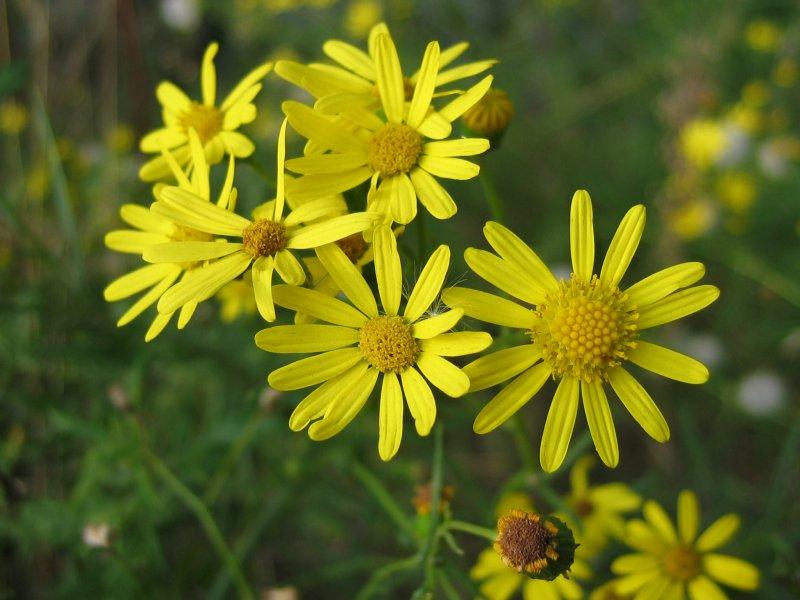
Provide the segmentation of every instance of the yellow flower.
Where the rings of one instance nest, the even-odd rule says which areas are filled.
[[[653,399],[621,363],[628,361],[661,375],[689,383],[705,383],[709,370],[693,358],[640,339],[640,332],[696,312],[716,300],[720,291],[712,285],[689,287],[704,276],[704,266],[698,262],[683,263],[660,271],[625,289],[619,284],[638,246],[645,224],[645,207],[639,204],[627,212],[610,244],[598,276],[593,274],[595,259],[592,207],[588,193],[580,189],[573,197],[570,220],[570,244],[573,272],[568,279],[557,280],[537,255],[509,229],[490,221],[483,230],[489,243],[499,255],[469,247],[463,256],[473,272],[526,305],[480,291],[456,287],[444,291],[443,302],[454,308],[463,308],[466,315],[491,323],[522,330],[532,342],[484,356],[465,367],[473,391],[485,389],[515,378],[480,411],[473,426],[476,433],[487,433],[497,427],[524,405],[551,377],[559,382],[545,423],[540,452],[541,466],[550,473],[558,468],[565,457],[574,426],[580,397],[595,446],[605,465],[616,466],[619,458],[617,439],[603,384],[609,383],[626,408],[648,434],[661,443],[669,439],[669,427]]]
[[[159,313],[168,314],[188,303],[205,300],[250,268],[257,306],[260,314],[266,321],[273,321],[276,315],[272,299],[272,277],[275,270],[286,283],[301,286],[305,280],[305,271],[291,250],[315,248],[372,227],[376,215],[363,212],[329,218],[304,228],[302,224],[340,211],[341,207],[335,198],[324,198],[302,205],[284,217],[284,172],[286,121],[279,134],[276,200],[264,210],[264,216],[253,221],[203,201],[198,195],[176,186],[164,186],[158,201],[150,207],[153,212],[186,227],[190,227],[206,234],[241,238],[239,243],[222,239],[197,241],[175,241],[149,246],[142,255],[147,262],[174,264],[220,259],[205,267],[194,276],[175,285],[163,294],[158,303]]]
[[[633,600],[633,595],[618,595],[614,589],[614,581],[608,582],[593,590],[589,596],[589,600]],[[678,598],[673,600],[679,600]]]
[[[389,460],[397,453],[402,437],[404,395],[419,435],[428,435],[437,415],[434,395],[424,377],[448,396],[459,397],[468,391],[469,381],[463,371],[444,358],[478,352],[491,344],[491,336],[482,332],[447,333],[461,318],[463,310],[452,310],[423,319],[439,293],[449,266],[449,249],[442,245],[434,252],[420,274],[401,315],[402,273],[394,236],[388,227],[382,226],[375,231],[375,269],[382,311],[364,278],[340,248],[334,244],[316,248],[317,255],[352,305],[313,290],[285,285],[275,286],[273,293],[276,304],[311,316],[328,324],[300,324],[270,327],[256,334],[256,344],[266,351],[284,353],[320,352],[271,372],[268,381],[277,390],[294,390],[322,384],[303,399],[292,413],[289,423],[291,430],[300,431],[309,425],[308,436],[317,441],[328,439],[342,430],[363,407],[381,375],[378,451],[382,460]]]
[[[695,239],[707,233],[715,224],[717,215],[714,208],[710,202],[704,199],[693,199],[684,203],[672,211],[667,217],[667,225],[677,236],[685,240]]]
[[[619,538],[624,531],[624,513],[638,509],[642,499],[625,483],[610,483],[594,486],[589,486],[588,471],[595,462],[592,457],[584,457],[577,462],[570,472],[571,489],[565,501],[579,519],[580,523],[573,523],[568,514],[558,514],[576,533],[576,537],[581,544],[580,549],[584,556],[590,557],[604,549],[610,538]]]
[[[645,502],[643,512],[645,520],[632,520],[628,524],[623,542],[638,552],[619,557],[612,564],[612,571],[621,576],[613,586],[618,594],[636,594],[636,598],[683,598],[686,593],[693,600],[727,599],[727,595],[716,583],[720,583],[741,590],[753,591],[759,587],[760,573],[752,564],[738,558],[715,552],[732,538],[739,526],[739,516],[727,513],[697,537],[700,518],[697,498],[693,492],[685,490],[678,497],[677,531],[664,509],[652,500]]]
[[[216,295],[221,305],[220,312],[220,317],[223,322],[231,322],[243,315],[248,316],[256,313],[257,309],[252,282],[248,273],[244,278],[231,281],[219,290]]]
[[[385,23],[379,23],[370,30],[368,42],[368,53],[348,43],[338,40],[328,40],[323,46],[323,52],[337,65],[321,64],[302,65],[291,61],[278,61],[275,68],[277,74],[284,79],[306,90],[318,100],[315,107],[325,114],[338,114],[355,108],[374,110],[381,107],[381,97],[388,92],[381,84],[382,72],[386,67],[380,67],[379,54],[390,45],[396,64],[390,65],[401,86],[401,99],[395,98],[393,89],[389,91],[394,109],[399,101],[411,101],[418,82],[425,75],[428,80],[425,87],[429,87],[431,97],[445,96],[460,92],[451,90],[436,90],[454,82],[480,74],[496,64],[497,60],[484,60],[447,69],[470,45],[466,42],[460,42],[439,53],[437,44],[437,60],[433,64],[424,62],[421,69],[409,77],[403,78],[388,27]],[[388,43],[378,43],[382,36],[388,37]],[[425,73],[426,65],[429,69],[436,68],[431,75]]]
[[[416,217],[417,197],[434,217],[442,220],[454,215],[457,208],[451,196],[437,181],[435,176],[452,179],[471,179],[479,173],[478,165],[456,157],[477,155],[489,149],[488,139],[466,138],[427,142],[426,138],[441,140],[451,134],[451,123],[484,95],[492,80],[491,75],[435,113],[430,107],[439,59],[439,48],[436,42],[429,43],[411,103],[405,103],[402,76],[396,51],[390,37],[384,34],[376,39],[376,65],[380,95],[386,118],[364,111],[350,111],[349,116],[358,115],[359,125],[355,130],[298,102],[284,102],[283,109],[295,130],[329,153],[311,155],[287,161],[287,169],[304,175],[292,183],[288,194],[299,201],[349,190],[371,178],[375,201],[370,209],[380,212],[405,225]]]
[[[742,172],[728,172],[721,176],[717,182],[716,187],[717,194],[721,202],[724,204],[732,211],[739,214],[745,213],[752,205],[756,198],[757,192],[754,178],[749,174]]]
[[[375,25],[381,18],[383,10],[381,4],[378,0],[352,0],[347,7],[344,18],[344,28],[350,36],[357,38],[363,38]]]
[[[492,88],[474,106],[464,113],[462,119],[467,128],[473,132],[490,137],[497,136],[505,131],[509,125],[515,113],[514,107],[505,91]]]
[[[105,137],[105,142],[107,146],[112,152],[122,154],[127,152],[132,148],[135,141],[134,131],[131,126],[123,123],[119,123],[108,132]]]
[[[696,119],[685,125],[680,133],[680,147],[686,159],[695,166],[701,169],[705,169],[713,165],[720,157],[727,146],[727,139],[723,127],[719,122],[709,119]]]
[[[0,131],[10,135],[15,135],[20,133],[26,126],[28,122],[28,113],[27,108],[22,104],[12,99],[4,102],[0,106]]]
[[[207,233],[151,211],[142,206],[128,204],[121,207],[120,214],[123,220],[134,228],[109,232],[105,238],[106,247],[119,252],[143,255],[150,247],[161,244],[190,240],[194,243],[208,243],[214,238]],[[126,325],[151,306],[181,277],[186,281],[192,280],[202,263],[193,260],[177,264],[157,264],[145,266],[120,277],[107,286],[104,292],[105,299],[110,302],[118,301],[148,289],[117,322],[118,327]],[[164,151],[165,160],[179,185],[177,189],[193,194],[204,207],[213,206],[224,213],[234,208],[237,193],[233,186],[233,158],[230,159],[226,179],[215,207],[210,201],[209,169],[205,160],[200,140],[193,130],[189,131],[189,139],[194,165],[190,179],[182,170],[168,151]],[[150,341],[160,334],[169,322],[176,309],[166,313],[157,315],[146,333],[145,340]],[[177,326],[181,330],[187,325],[197,307],[198,301],[193,301],[181,306]],[[164,185],[157,185],[154,191],[157,199],[164,189]]]
[[[166,81],[159,84],[156,90],[156,95],[163,109],[164,127],[155,130],[144,136],[140,143],[140,150],[145,153],[160,153],[162,149],[169,149],[182,167],[192,160],[188,142],[188,133],[191,128],[196,131],[204,148],[206,160],[210,165],[220,162],[225,154],[241,158],[250,156],[254,150],[254,145],[247,137],[237,131],[241,125],[252,122],[256,116],[256,107],[252,102],[263,86],[259,82],[272,68],[272,63],[264,63],[247,74],[226,97],[218,107],[216,103],[217,77],[213,60],[218,50],[218,43],[212,43],[207,48],[203,58],[201,78],[202,102],[192,100],[174,84]],[[163,156],[157,156],[143,165],[139,174],[144,181],[154,181],[168,177],[170,171]]]
[[[773,22],[763,19],[759,19],[751,22],[746,27],[744,36],[747,43],[753,50],[760,52],[766,53],[775,51],[782,40],[783,35],[781,29]]]

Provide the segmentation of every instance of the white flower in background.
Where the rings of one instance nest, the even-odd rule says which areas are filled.
[[[194,31],[198,26],[200,22],[200,9],[197,0],[161,0],[160,12],[165,23],[172,28],[179,31],[188,32]]]
[[[682,339],[676,342],[676,347],[681,351],[695,357],[706,365],[711,369],[713,369],[721,364],[725,358],[723,345],[718,337],[708,333],[691,334],[685,333]]]
[[[773,414],[784,406],[787,394],[787,387],[782,377],[771,371],[759,370],[751,373],[741,380],[737,392],[737,399],[741,407],[752,415],[765,416]]]
[[[751,147],[750,136],[742,127],[735,123],[729,122],[724,125],[723,129],[726,142],[724,149],[718,159],[717,164],[724,167],[733,167],[743,162],[746,158]]]
[[[89,523],[84,528],[82,534],[83,542],[88,546],[92,548],[107,548],[110,544],[110,537],[111,531],[110,526],[106,523]]]

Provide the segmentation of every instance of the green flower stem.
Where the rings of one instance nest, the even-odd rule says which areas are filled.
[[[503,223],[505,215],[505,208],[503,200],[498,193],[493,181],[487,170],[484,162],[481,166],[479,178],[482,186],[491,218],[496,222]]]
[[[525,428],[519,413],[515,413],[507,422],[507,426],[511,431],[513,438],[525,470],[533,472],[537,470],[537,457],[528,435],[526,435]]]
[[[443,427],[442,423],[437,423],[434,429],[434,448],[432,470],[431,493],[431,507],[428,537],[421,551],[422,563],[424,574],[424,583],[421,589],[423,597],[426,592],[434,594],[436,578],[436,560],[439,542],[439,527],[441,519],[441,499],[443,475]]]
[[[421,209],[418,213],[416,220],[418,232],[417,260],[423,265],[427,255],[427,227],[425,211]]]
[[[194,514],[222,561],[225,565],[237,587],[240,597],[250,600],[255,598],[235,557],[229,548],[220,530],[209,511],[201,499],[182,483],[163,461],[151,451],[144,441],[141,427],[139,427],[140,435],[142,439],[142,452],[143,456],[153,471],[175,495],[180,500],[184,506]]]
[[[450,520],[443,524],[443,529],[454,531],[459,531],[471,534],[478,537],[484,538],[490,542],[494,542],[497,537],[497,532],[494,530],[476,525],[467,522],[456,520]]]
[[[368,600],[376,597],[376,592],[378,591],[385,580],[390,579],[394,583],[398,574],[416,569],[419,565],[421,560],[421,556],[416,554],[408,558],[399,560],[388,564],[374,571],[372,575],[356,596],[354,600]]]
[[[416,536],[416,531],[414,525],[381,482],[368,470],[358,462],[353,462],[351,469],[353,473],[356,477],[366,489],[380,505],[395,524],[407,535],[413,540]]]

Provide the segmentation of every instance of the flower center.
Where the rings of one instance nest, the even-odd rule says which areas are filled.
[[[501,517],[498,523],[498,536],[494,544],[494,548],[500,555],[505,564],[519,572],[538,573],[548,566],[550,561],[557,561],[559,556],[556,550],[556,535],[558,531],[557,527],[548,521],[543,521],[539,515],[530,513],[515,509],[508,515]]]
[[[503,132],[508,126],[514,115],[514,107],[505,91],[494,89],[490,89],[481,100],[468,110],[462,117],[463,121],[470,129],[479,134],[491,136]]]
[[[223,122],[223,115],[215,106],[207,106],[193,101],[188,108],[179,116],[179,123],[186,133],[190,128],[194,128],[202,144],[204,144],[211,140],[221,131]]]
[[[265,256],[273,256],[286,247],[286,229],[281,223],[268,219],[261,219],[252,223],[245,228],[242,235],[244,249],[254,257]]]
[[[362,233],[359,232],[343,238],[335,242],[348,258],[354,264],[361,258],[366,251],[367,247],[367,244],[363,237]]]
[[[396,123],[388,123],[375,133],[369,143],[368,150],[368,162],[370,167],[385,177],[391,176],[403,172],[408,172],[416,163],[422,151],[423,143],[422,136],[414,129],[408,125]]]
[[[412,366],[416,361],[420,352],[419,346],[411,331],[411,326],[400,316],[381,316],[367,320],[360,332],[359,339],[359,347],[366,361],[372,366],[384,373],[392,372],[399,373]]]
[[[690,581],[700,574],[701,560],[699,555],[692,548],[684,546],[678,546],[667,551],[662,557],[664,569],[672,578],[681,581]]]
[[[573,277],[560,281],[558,291],[547,296],[544,302],[535,309],[536,319],[530,333],[532,341],[541,348],[544,359],[558,378],[568,375],[590,383],[606,377],[607,372],[620,364],[626,357],[626,353],[636,346],[638,313],[625,310],[623,306],[624,297],[617,288],[605,288],[594,275],[590,283]]]

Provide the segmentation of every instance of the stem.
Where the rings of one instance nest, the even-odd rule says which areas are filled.
[[[494,530],[462,521],[456,520],[452,520],[442,525],[444,529],[464,532],[479,537],[483,538],[491,542],[495,541],[497,537],[497,532]]]
[[[528,436],[526,435],[523,423],[519,413],[515,413],[508,422],[508,425],[511,430],[518,452],[521,458],[525,469],[531,471],[537,471],[537,462],[535,452]]]
[[[434,431],[434,447],[431,488],[431,507],[428,537],[421,553],[424,572],[423,592],[433,593],[435,589],[435,564],[439,539],[439,528],[441,517],[441,500],[443,472],[443,424],[437,424]]]
[[[380,505],[395,524],[402,529],[404,533],[413,539],[416,537],[416,531],[413,525],[391,495],[376,477],[362,465],[358,462],[354,462],[351,467],[353,473]]]
[[[486,170],[484,164],[481,170],[479,177],[487,203],[492,220],[502,223],[504,221],[505,211],[504,203],[498,193],[493,181]]]
[[[356,596],[354,600],[367,600],[374,597],[376,591],[384,580],[396,574],[415,569],[420,561],[420,555],[415,555],[408,558],[399,560],[388,564],[374,571],[372,575]]]
[[[213,517],[200,499],[184,484],[177,477],[160,458],[155,455],[149,448],[143,445],[143,455],[153,470],[184,505],[190,511],[195,515],[202,527],[237,586],[241,598],[253,599],[254,597],[236,559],[228,547]]]
[[[418,225],[418,238],[417,259],[420,264],[424,263],[427,253],[427,231],[426,220],[424,211],[420,211],[417,217],[416,221]]]

